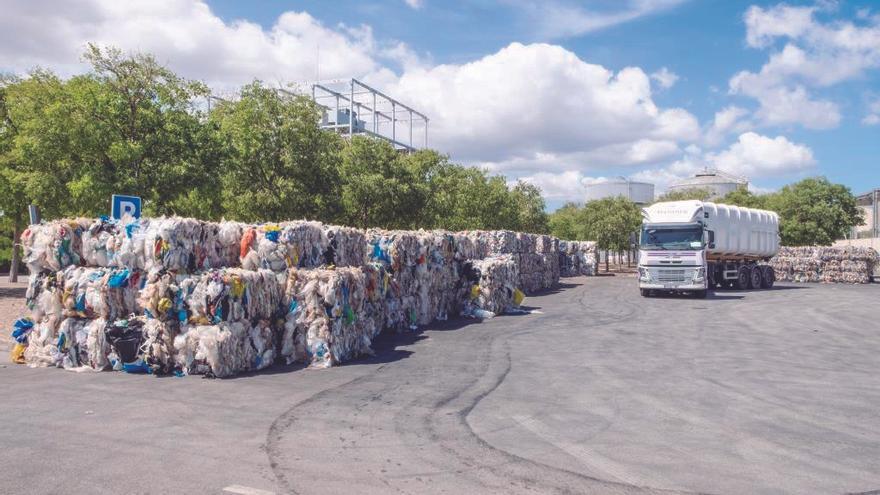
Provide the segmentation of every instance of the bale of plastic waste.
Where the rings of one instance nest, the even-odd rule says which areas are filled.
[[[369,256],[371,263],[382,266],[390,276],[390,288],[386,303],[386,326],[395,330],[414,329],[437,319],[444,320],[450,312],[457,313],[460,301],[455,292],[460,283],[461,265],[468,257],[478,253],[477,243],[466,233],[454,233],[443,231],[392,231],[372,230],[368,233],[369,241]]]
[[[274,363],[275,351],[272,343],[272,330],[264,323],[252,325],[246,321],[224,321],[214,325],[184,325],[174,340],[175,365],[185,374],[202,375],[217,377],[229,377],[246,371],[262,369]]]
[[[240,244],[240,259],[242,267],[252,270],[260,268],[270,270],[277,274],[280,284],[285,285],[287,268],[314,268],[322,266],[360,266],[364,265],[367,245],[364,232],[356,229],[340,226],[326,225],[320,222],[300,220],[275,224],[251,226],[244,231]]]
[[[181,272],[194,272],[200,270],[238,265],[235,258],[236,248],[241,243],[239,233],[243,228],[242,224],[226,223],[221,230],[221,224],[202,221],[190,218],[173,217],[142,219],[138,234],[142,233],[146,258],[145,270],[166,269]]]
[[[109,366],[109,345],[106,341],[104,331],[107,322],[102,318],[91,319],[87,318],[70,317],[63,320],[58,330],[56,345],[57,354],[53,353],[57,360],[55,364],[67,370],[76,371],[101,371]]]
[[[195,285],[190,281],[180,281],[184,289],[189,324],[217,324],[222,321],[236,321],[241,320],[254,321],[262,319],[271,320],[279,311],[283,295],[274,273],[268,270],[253,271],[237,268],[226,268],[206,271],[186,278],[195,279]]]
[[[781,247],[778,253],[769,263],[774,269],[778,281],[864,284],[870,282],[873,275],[873,270],[878,258],[877,252],[871,248],[855,247],[800,246],[802,247]]]
[[[464,276],[467,282],[463,307],[461,314],[465,316],[481,318],[490,318],[517,308],[522,302],[524,295],[517,287],[519,278],[514,255],[504,254],[480,260],[466,262],[464,269]]]
[[[56,220],[30,226],[21,234],[20,238],[24,253],[24,261],[27,265],[30,273],[35,273],[45,270],[60,270],[69,266],[81,264],[82,260],[81,243],[81,236],[84,230],[90,225],[91,221],[85,218]]]
[[[571,277],[584,275],[591,276],[597,274],[598,262],[596,243],[591,241],[559,241],[558,246],[560,265],[560,276],[565,277]]]
[[[64,281],[63,272],[47,271],[32,272],[28,280],[28,286],[26,294],[26,304],[31,313],[31,317],[35,322],[46,326],[54,331],[64,317],[64,309],[62,305],[62,298]]]
[[[63,290],[61,299],[62,313],[65,317],[95,318],[100,317],[110,320],[123,317],[131,313],[137,312],[137,298],[142,272],[125,268],[95,268],[71,266],[57,274]]]
[[[374,337],[381,331],[383,315],[380,273],[370,268],[366,269],[350,267],[339,267],[332,269],[292,269],[288,281],[286,296],[288,311],[283,338],[282,354],[294,360],[308,363],[313,367],[329,367],[373,352],[370,346]]]

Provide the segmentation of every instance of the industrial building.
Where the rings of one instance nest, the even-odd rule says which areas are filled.
[[[852,238],[856,239],[861,238],[880,238],[880,188],[864,193],[856,197],[858,207],[862,209],[865,217],[865,222],[861,225],[853,228]]]
[[[669,191],[678,191],[696,189],[705,189],[711,191],[712,195],[709,199],[715,199],[723,197],[729,193],[741,188],[747,188],[749,183],[746,178],[740,177],[717,170],[709,169],[705,169],[697,173],[694,177],[682,180],[669,186]]]
[[[633,181],[623,177],[607,180],[587,185],[585,200],[587,202],[604,198],[621,196],[641,205],[651,204],[654,200],[654,184],[642,182]]]
[[[311,98],[325,110],[320,127],[349,136],[360,134],[367,135],[388,141],[397,149],[408,152],[428,147],[428,117],[421,112],[356,79],[348,79],[316,82],[311,85]]]

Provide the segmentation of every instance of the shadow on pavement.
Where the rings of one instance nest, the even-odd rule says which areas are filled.
[[[2,287],[0,290],[0,298],[25,298],[27,289],[25,287]]]

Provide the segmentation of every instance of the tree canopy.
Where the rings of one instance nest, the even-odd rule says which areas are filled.
[[[815,245],[829,245],[847,235],[852,227],[859,225],[864,221],[862,212],[857,206],[855,197],[847,187],[832,183],[825,177],[813,177],[785,186],[777,192],[757,195],[746,188],[739,188],[714,201],[720,203],[774,211],[779,215],[781,244],[788,246]],[[595,213],[603,211],[612,216],[623,210],[624,198],[612,198],[618,203],[612,208],[612,199],[605,199],[603,204],[590,207],[595,201],[582,206],[570,202],[549,215],[548,221],[552,234],[561,238],[600,241],[602,228],[619,221],[625,225],[622,219],[603,221],[588,217],[587,211]],[[706,190],[695,189],[674,192],[661,195],[658,201],[703,200]],[[605,237],[601,243],[612,245]],[[612,250],[623,250],[616,247],[608,247]]]
[[[247,221],[272,221],[305,218],[362,227],[476,229],[511,229],[545,233],[550,230],[540,189],[530,183],[509,183],[505,177],[450,162],[448,157],[430,149],[404,154],[385,141],[361,137],[350,139],[320,128],[321,110],[308,96],[292,94],[256,81],[242,87],[234,99],[215,99],[205,84],[180,77],[147,54],[127,54],[90,45],[83,55],[92,70],[66,79],[46,70],[36,69],[24,77],[0,76],[0,218],[0,232],[6,240],[26,225],[28,203],[40,206],[44,218],[107,215],[112,193],[142,196],[146,215],[173,214],[210,219],[226,218]],[[0,240],[0,264],[9,259],[11,242]]]

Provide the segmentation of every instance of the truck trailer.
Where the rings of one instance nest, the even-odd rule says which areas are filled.
[[[707,291],[718,287],[743,290],[748,289],[767,289],[773,286],[775,279],[773,268],[765,263],[777,253],[779,247],[778,216],[775,212],[700,201],[677,201],[656,203],[642,210],[643,220],[640,234],[638,266],[641,296],[648,297],[657,292],[689,292],[698,297],[706,297]]]

